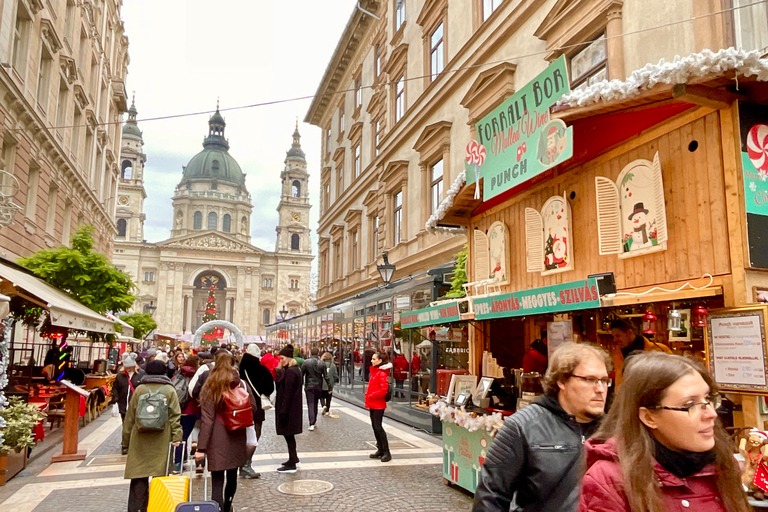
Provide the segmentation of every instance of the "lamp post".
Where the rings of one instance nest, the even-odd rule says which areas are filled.
[[[285,320],[288,313],[285,303],[280,311],[279,309],[279,312],[283,321]]]
[[[383,259],[383,264],[377,266],[377,269],[381,277],[385,284],[385,287],[388,287],[391,281],[393,275],[396,269],[395,264],[391,264],[388,260],[388,255],[385,251],[382,255]]]

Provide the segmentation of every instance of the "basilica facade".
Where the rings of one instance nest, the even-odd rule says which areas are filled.
[[[229,143],[224,135],[226,124],[218,109],[209,120],[209,132],[203,143],[203,149],[188,162],[172,197],[173,215],[170,239],[150,244],[143,239],[145,189],[143,139],[136,120],[137,111],[133,103],[123,130],[116,222],[118,231],[114,254],[114,263],[133,277],[139,288],[137,300],[132,312],[151,312],[158,325],[157,333],[171,336],[193,333],[201,324],[210,287],[214,286],[218,318],[233,322],[246,335],[264,335],[266,325],[274,322],[283,309],[291,316],[309,311],[311,253],[307,165],[297,126],[280,177],[282,183],[275,251],[267,251],[252,245],[250,237],[252,202],[245,183],[245,174],[237,162],[229,153]]]

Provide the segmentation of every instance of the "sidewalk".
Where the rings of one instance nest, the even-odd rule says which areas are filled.
[[[452,510],[469,510],[472,498],[460,490],[444,486],[442,476],[442,450],[439,437],[428,435],[386,418],[384,424],[389,437],[393,460],[386,464],[367,456],[376,449],[367,411],[347,403],[336,403],[332,406],[339,418],[320,417],[315,432],[309,432],[305,409],[303,434],[296,437],[302,465],[296,475],[278,474],[275,470],[288,456],[283,438],[274,435],[274,413],[268,411],[262,439],[253,461],[254,469],[263,474],[259,480],[240,480],[234,503],[234,511],[329,511],[434,512]],[[49,464],[53,449],[30,464],[27,469],[0,490],[0,510],[12,512],[88,512],[121,511],[126,510],[128,483],[123,477],[125,457],[120,455],[121,423],[106,413],[81,431],[80,448],[89,450],[85,461]],[[332,485],[333,489],[317,494],[298,496],[284,493],[308,484],[310,493],[320,487],[306,480],[319,480]],[[196,500],[202,497],[202,479],[197,477],[193,483],[193,494]],[[283,484],[294,483],[294,489]]]

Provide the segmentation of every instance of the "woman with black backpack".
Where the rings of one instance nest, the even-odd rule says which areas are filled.
[[[166,365],[160,361],[150,361],[146,367],[146,374],[132,396],[126,413],[122,434],[122,444],[128,451],[124,477],[131,480],[128,501],[128,512],[147,511],[149,496],[149,476],[165,476],[169,452],[169,443],[173,442],[178,445],[182,439],[179,402],[176,392],[166,374]]]
[[[218,503],[222,512],[231,512],[233,499],[237,488],[238,469],[248,461],[246,428],[253,425],[253,408],[256,404],[253,396],[243,384],[235,367],[233,355],[224,349],[216,353],[214,368],[210,370],[200,392],[201,426],[195,458],[200,459],[206,456],[212,476],[212,499]]]

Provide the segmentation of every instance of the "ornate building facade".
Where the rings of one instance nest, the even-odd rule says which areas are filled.
[[[308,172],[297,126],[280,176],[282,184],[275,251],[266,251],[252,245],[250,236],[252,204],[245,182],[245,174],[237,162],[229,153],[229,141],[224,137],[226,122],[218,111],[209,119],[209,132],[203,143],[203,149],[183,167],[183,175],[173,194],[173,222],[169,239],[154,244],[143,241],[144,203],[145,196],[143,138],[136,122],[136,108],[132,105],[123,132],[117,214],[117,235],[114,263],[132,275],[139,285],[139,298],[132,311],[154,311],[159,333],[173,335],[193,332],[201,324],[210,285],[216,289],[217,317],[233,322],[246,335],[262,335],[283,308],[292,316],[306,312],[309,307],[310,264],[312,260],[309,224]]]
[[[12,175],[0,179],[2,202],[13,201],[15,214],[12,224],[0,228],[0,255],[13,259],[49,247],[69,244],[71,236],[80,225],[95,225],[95,250],[111,255],[116,227],[114,213],[119,168],[117,162],[121,143],[120,116],[128,109],[124,83],[129,61],[128,42],[120,15],[122,0],[97,0],[46,2],[39,0],[0,0],[0,161],[0,169]]]

